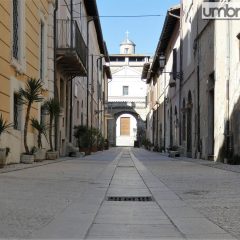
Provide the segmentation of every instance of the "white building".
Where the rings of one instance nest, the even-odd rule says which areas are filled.
[[[135,44],[127,37],[120,45],[120,54],[110,54],[110,66],[112,74],[112,80],[108,86],[108,103],[109,111],[112,115],[113,119],[109,120],[108,137],[110,144],[118,146],[133,146],[135,141],[141,136],[145,135],[146,105],[146,93],[147,87],[145,82],[141,80],[141,76],[143,65],[148,62],[150,57],[142,54],[135,54]]]

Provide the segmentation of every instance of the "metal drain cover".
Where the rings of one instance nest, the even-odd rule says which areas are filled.
[[[137,197],[125,196],[108,196],[107,199],[107,201],[131,201],[146,202],[153,201],[153,200],[152,196],[141,196]]]

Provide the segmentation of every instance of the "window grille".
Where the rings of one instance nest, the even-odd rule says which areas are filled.
[[[18,24],[19,16],[19,9],[18,4],[19,4],[18,0],[13,0],[13,44],[12,48],[13,52],[13,56],[15,59],[19,59],[19,22]]]

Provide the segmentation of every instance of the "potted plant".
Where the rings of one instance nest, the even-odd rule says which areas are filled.
[[[105,139],[104,142],[104,150],[108,150],[109,148],[109,143],[108,139]]]
[[[92,128],[88,131],[90,131],[90,140],[89,138],[90,142],[90,147],[92,152],[97,152],[98,148],[97,150],[97,143],[98,129],[94,128]]]
[[[47,156],[46,154],[47,159],[52,160],[54,160],[58,158],[58,152],[56,151],[54,151],[52,139],[52,133],[54,125],[53,124],[54,120],[56,120],[60,114],[61,113],[61,109],[59,101],[53,98],[51,98],[45,102],[44,105],[45,108],[48,113],[50,118],[49,121],[49,137],[50,149],[51,150],[47,151]]]
[[[3,118],[2,113],[0,116],[0,144],[1,142],[1,138],[2,134],[6,132],[11,128],[12,124],[8,123]],[[5,166],[7,157],[9,152],[10,152],[10,148],[6,147],[4,148],[0,148],[0,168],[4,167]]]
[[[98,151],[103,151],[104,147],[104,138],[101,133],[101,131],[99,135],[98,134],[97,143]]]
[[[35,78],[29,78],[26,83],[25,88],[21,88],[18,93],[19,97],[19,103],[22,104],[26,105],[26,111],[24,129],[24,145],[25,151],[26,152],[21,155],[21,162],[24,163],[33,163],[34,161],[34,156],[32,152],[30,150],[28,146],[28,140],[27,142],[28,132],[28,128],[30,117],[30,112],[33,104],[39,102],[43,101],[42,92],[42,88],[43,84],[41,80],[40,79],[36,80]]]
[[[85,155],[89,155],[91,153],[90,148],[90,130],[85,126],[83,125],[79,125],[74,127],[74,136],[77,140],[78,148],[79,148],[79,152],[85,152]]]
[[[41,122],[41,124],[37,119],[33,118],[31,120],[31,124],[34,129],[38,132],[37,137],[37,143],[38,149],[37,147],[34,153],[35,159],[35,161],[44,161],[42,160],[46,159],[46,150],[42,145],[42,135],[44,135],[47,141],[47,129],[45,124]]]

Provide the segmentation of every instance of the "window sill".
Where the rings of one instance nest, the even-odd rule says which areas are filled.
[[[24,60],[23,59],[19,61],[20,60],[18,60],[13,57],[12,56],[11,63],[11,64],[15,69],[18,74],[22,75],[26,73],[26,64]]]

